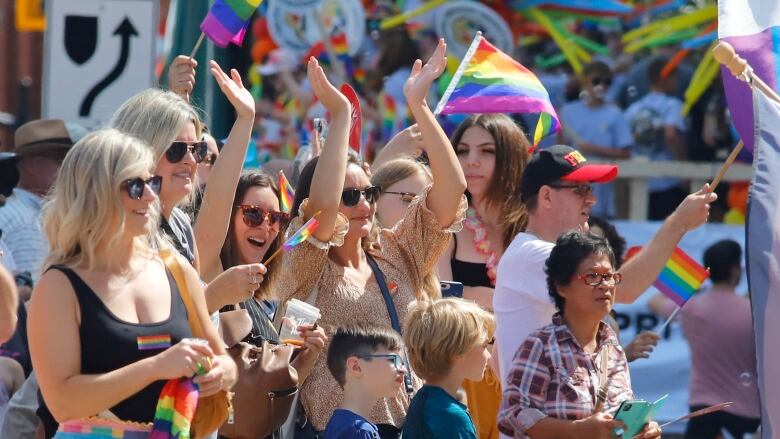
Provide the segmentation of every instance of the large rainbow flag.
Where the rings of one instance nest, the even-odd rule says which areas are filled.
[[[491,44],[478,32],[434,112],[438,114],[475,113],[541,113],[532,139],[535,147],[544,136],[557,132],[561,127],[547,91],[535,75],[529,70]]]
[[[709,272],[679,248],[677,247],[656,280],[652,285],[676,303],[680,307],[684,305],[700,288],[705,279],[709,276]]]
[[[223,48],[232,43],[238,46],[242,45],[243,39],[249,24],[249,20],[254,12],[261,5],[262,0],[216,0],[209,10],[208,14],[202,22],[200,26],[201,31],[217,46]]]

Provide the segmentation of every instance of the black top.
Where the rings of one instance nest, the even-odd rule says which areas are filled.
[[[466,286],[474,287],[479,286],[483,286],[493,288],[490,279],[487,274],[487,268],[485,263],[479,263],[462,261],[455,258],[457,250],[457,237],[453,233],[454,247],[451,260],[451,269],[454,282],[459,282]]]
[[[88,285],[72,269],[59,265],[51,267],[64,273],[71,282],[77,298],[80,310],[81,322],[79,330],[81,354],[81,374],[103,374],[123,367],[138,361],[158,354],[181,340],[192,336],[186,309],[175,282],[167,271],[171,297],[170,315],[167,319],[157,323],[141,324],[125,322],[114,315]],[[121,420],[148,423],[153,421],[156,405],[165,381],[161,380],[153,383],[111,408],[109,410]],[[41,403],[42,420],[53,420],[45,405]],[[47,432],[47,437],[54,434],[57,425],[48,425],[44,422]]]

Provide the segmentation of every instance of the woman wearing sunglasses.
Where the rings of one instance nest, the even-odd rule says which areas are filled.
[[[298,215],[292,220],[289,230],[293,231],[318,212],[319,227],[308,240],[284,254],[282,272],[277,283],[281,299],[311,300],[322,313],[321,321],[328,331],[339,325],[361,322],[387,327],[393,327],[379,282],[383,279],[399,319],[404,320],[408,304],[417,299],[425,299],[423,280],[432,270],[450,238],[451,230],[459,228],[466,205],[464,194],[465,180],[449,142],[427,105],[425,97],[433,82],[444,70],[446,44],[441,40],[434,54],[425,66],[417,60],[403,89],[412,113],[419,125],[431,166],[433,181],[410,206],[405,216],[394,229],[383,229],[373,234],[376,204],[381,191],[371,183],[359,160],[347,152],[351,110],[348,100],[327,81],[322,69],[313,57],[308,64],[308,76],[316,96],[332,116],[329,132],[320,156],[306,165],[301,174],[292,211]],[[316,431],[324,430],[329,418],[342,398],[342,390],[327,369],[324,358],[320,358],[302,389],[301,398],[308,418]],[[408,405],[408,397],[402,388],[396,397],[383,399],[373,407],[371,421],[378,425],[382,438],[398,437]],[[382,277],[377,278],[371,264],[375,262]]]
[[[616,437],[612,432],[625,426],[613,419],[614,413],[625,399],[633,399],[626,357],[614,331],[603,320],[609,313],[615,301],[616,288],[622,279],[621,274],[615,271],[615,255],[605,239],[578,232],[567,232],[558,239],[546,263],[548,291],[558,311],[553,317],[551,324],[537,330],[528,337],[514,356],[503,393],[502,407],[498,418],[500,431],[510,437],[529,438],[553,438],[568,437],[606,439]],[[661,438],[661,430],[657,423],[649,422],[638,437],[642,439]]]
[[[198,271],[203,281],[209,283],[206,293],[208,310],[212,313],[227,304],[236,303],[248,297],[253,282],[260,282],[265,269],[258,263],[233,270],[216,279],[223,272],[217,268],[218,257],[227,228],[226,223],[221,230],[212,221],[217,213],[228,211],[229,207],[220,205],[232,199],[248,144],[254,119],[254,102],[250,92],[244,87],[237,71],[232,69],[229,76],[212,60],[210,71],[223,93],[233,106],[237,117],[225,144],[210,173],[210,182],[204,195],[197,223],[194,230],[187,214],[177,207],[191,200],[197,188],[197,165],[208,158],[208,145],[202,140],[201,125],[197,112],[180,95],[155,89],[146,90],[136,95],[123,104],[112,117],[111,125],[119,130],[136,136],[150,145],[156,161],[155,174],[163,177],[164,184],[159,195],[162,209],[161,230]],[[238,289],[234,287],[239,284],[243,285]]]
[[[158,193],[161,189],[162,177],[152,175],[154,161],[148,147],[135,138],[114,130],[102,130],[90,134],[73,146],[63,162],[50,198],[43,210],[43,227],[51,249],[44,266],[48,267],[36,287],[29,308],[28,333],[32,360],[45,402],[40,411],[49,438],[58,426],[83,429],[95,423],[84,419],[95,416],[144,423],[152,422],[160,392],[166,380],[193,376],[200,366],[209,371],[195,378],[203,397],[231,387],[236,377],[236,366],[226,354],[216,330],[207,323],[201,328],[206,340],[193,340],[184,301],[157,250],[169,248],[155,234],[159,217]],[[191,298],[202,322],[208,322],[204,296],[195,272],[188,264],[182,263]]]

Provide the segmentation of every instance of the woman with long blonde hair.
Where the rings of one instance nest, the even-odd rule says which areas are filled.
[[[53,435],[57,424],[83,425],[85,419],[96,416],[143,424],[132,428],[150,428],[159,395],[166,380],[193,376],[201,367],[208,372],[195,378],[202,397],[230,388],[236,378],[236,366],[225,351],[215,329],[209,324],[204,297],[196,272],[187,263],[181,263],[198,320],[205,322],[200,329],[206,340],[194,340],[182,294],[158,251],[169,247],[156,234],[160,214],[157,194],[166,181],[153,173],[154,159],[148,147],[137,139],[110,128],[89,134],[74,146],[64,160],[51,194],[43,209],[43,227],[51,249],[44,265],[47,269],[36,286],[29,308],[28,330],[31,355],[45,403],[41,408],[48,438]]]

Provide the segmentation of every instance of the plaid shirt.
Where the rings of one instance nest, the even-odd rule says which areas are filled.
[[[633,397],[626,357],[613,330],[603,321],[599,324],[596,353],[592,356],[583,350],[565,324],[561,314],[553,315],[552,324],[538,330],[531,334],[516,353],[508,374],[499,415],[499,428],[501,432],[517,439],[527,439],[526,431],[547,416],[564,420],[576,420],[586,418],[594,413],[596,397],[599,387],[599,354],[605,349],[607,353],[608,391],[603,411],[616,410],[622,401]]]

